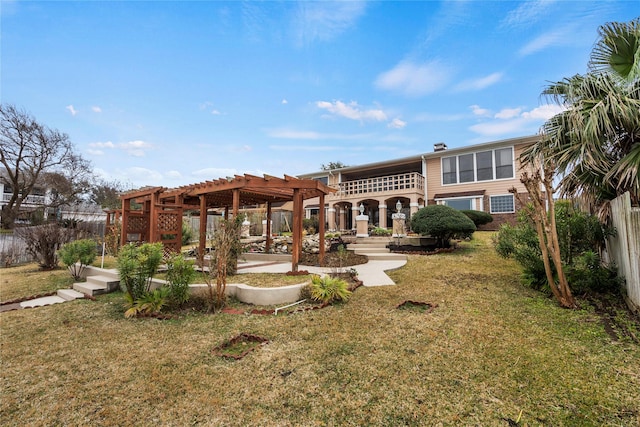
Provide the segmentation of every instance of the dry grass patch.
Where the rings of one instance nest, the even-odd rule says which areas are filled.
[[[35,295],[50,293],[62,288],[68,288],[75,282],[66,268],[62,268],[48,271],[42,271],[35,262],[18,266],[5,268],[0,269],[0,301],[6,301],[29,297]]]
[[[487,233],[477,233],[479,238],[454,253],[431,256],[411,256],[406,267],[390,273],[398,286],[359,288],[348,303],[288,316],[216,315],[188,314],[172,320],[124,319],[122,293],[30,310],[0,313],[2,332],[0,383],[0,425],[316,425],[506,425],[522,412],[521,425],[638,425],[640,413],[640,346],[627,342],[613,343],[591,310],[562,310],[551,300],[519,285],[520,270],[514,263],[498,258],[490,247]],[[269,344],[236,362],[213,356],[211,349],[244,332],[269,339]],[[435,302],[439,307],[428,314],[395,308],[405,300]]]

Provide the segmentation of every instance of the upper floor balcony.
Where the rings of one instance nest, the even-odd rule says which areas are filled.
[[[344,198],[370,196],[380,196],[416,193],[424,195],[424,176],[419,173],[411,172],[386,176],[346,181],[331,186],[339,190],[331,197]]]
[[[39,195],[28,195],[26,199],[24,200],[22,204],[25,205],[36,205],[40,206],[45,204],[46,201],[45,196]],[[3,193],[2,201],[6,203],[7,202],[11,199],[12,194],[8,193]]]

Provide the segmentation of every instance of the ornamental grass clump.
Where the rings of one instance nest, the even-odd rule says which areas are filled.
[[[312,279],[311,288],[311,298],[316,301],[320,301],[323,303],[328,304],[337,301],[342,301],[347,302],[353,292],[348,290],[348,286],[347,282],[341,279],[328,276],[321,277],[315,274]]]

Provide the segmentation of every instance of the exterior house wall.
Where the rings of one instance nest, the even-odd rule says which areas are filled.
[[[537,136],[490,142],[467,147],[436,151],[417,156],[364,165],[343,168],[339,170],[327,171],[304,175],[305,178],[322,179],[339,192],[326,196],[328,230],[355,228],[354,220],[359,205],[363,203],[370,217],[370,225],[390,228],[389,214],[396,211],[395,205],[398,200],[402,203],[404,213],[409,217],[420,208],[428,204],[444,203],[444,199],[472,199],[472,209],[490,212],[491,196],[511,196],[509,190],[515,187],[519,193],[526,194],[526,189],[520,181],[522,170],[519,160],[522,151],[537,140]],[[502,179],[449,184],[443,184],[442,169],[442,158],[506,148],[513,147],[513,177]],[[520,206],[518,199],[513,197],[513,212],[503,213],[492,213],[495,221],[482,227],[482,229],[496,230],[503,222],[514,223]],[[318,209],[318,199],[312,199],[305,202],[305,206],[311,206]],[[508,199],[503,198],[494,202],[504,202],[509,207]],[[411,182],[410,186],[396,185],[400,182]],[[492,162],[495,171],[495,157],[492,153]],[[393,187],[386,184],[395,179]],[[404,174],[411,179],[404,180]],[[346,216],[339,211],[348,212]]]

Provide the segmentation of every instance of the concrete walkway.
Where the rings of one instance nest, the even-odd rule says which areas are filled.
[[[394,270],[403,266],[407,263],[406,258],[403,260],[371,260],[364,264],[357,265],[343,268],[345,272],[353,268],[357,271],[357,275],[365,287],[392,285],[396,285],[393,281],[385,272]],[[240,261],[238,264],[238,274],[251,273],[285,273],[291,270],[291,262],[273,262],[249,261]],[[306,270],[310,273],[315,274],[328,274],[336,271],[336,268],[299,265],[299,270]]]

